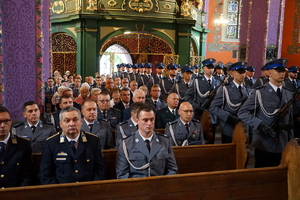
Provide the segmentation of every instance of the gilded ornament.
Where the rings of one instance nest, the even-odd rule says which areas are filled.
[[[129,8],[131,9],[142,13],[142,12],[149,11],[153,9],[153,5],[152,0],[130,0],[128,6],[129,4]]]
[[[110,0],[107,2],[108,6],[113,7],[115,7],[117,4],[118,3],[114,0]]]
[[[171,9],[171,5],[170,4],[166,4],[162,7],[166,10],[170,10]]]
[[[97,10],[97,6],[94,5],[97,3],[96,0],[88,0],[88,4],[89,4],[87,8],[85,9],[88,10],[93,10],[91,11]]]
[[[182,0],[181,7],[180,6],[181,10],[181,16],[183,16],[187,17],[191,15],[190,12],[191,12],[191,8],[189,0]]]
[[[59,15],[60,14],[64,12],[65,10],[65,6],[63,2],[64,1],[55,1],[52,6],[52,12]]]

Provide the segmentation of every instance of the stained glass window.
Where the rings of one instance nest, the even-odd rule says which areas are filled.
[[[241,4],[242,0],[229,0],[228,2],[227,13],[228,19],[228,23],[226,27],[226,38],[231,39],[239,39],[240,24],[241,8]]]

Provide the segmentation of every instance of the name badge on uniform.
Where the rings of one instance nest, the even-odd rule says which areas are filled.
[[[185,135],[185,133],[177,133],[177,135]]]
[[[111,117],[113,118],[109,118],[112,119],[116,119],[116,117]]]

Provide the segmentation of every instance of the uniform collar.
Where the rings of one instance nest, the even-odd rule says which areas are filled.
[[[153,137],[153,134],[148,138],[143,137],[139,132],[138,132],[141,137],[143,140],[143,141],[148,140],[151,142]]]
[[[2,141],[0,141],[1,142],[5,143],[6,145],[10,137],[11,133],[9,132],[7,137]]]

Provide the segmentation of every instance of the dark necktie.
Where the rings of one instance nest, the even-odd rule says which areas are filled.
[[[171,79],[172,83],[174,83],[174,79]]]
[[[185,84],[188,89],[189,84],[188,86],[188,83]]]
[[[30,128],[33,134],[35,131],[36,127],[35,126],[31,126],[31,128]]]
[[[172,110],[172,114],[175,115],[175,110]]]
[[[107,119],[107,112],[105,111],[103,111],[102,116],[103,114],[103,119]]]
[[[138,131],[138,125],[135,126]]]
[[[155,99],[154,103],[155,109],[157,105],[157,101]]]
[[[189,124],[187,123],[186,122],[185,126],[188,133],[189,133]]]
[[[282,97],[282,95],[280,89],[281,88],[277,88],[277,95],[280,101],[281,101]]]
[[[209,86],[211,87],[211,81],[212,80],[208,79]]]
[[[149,152],[150,152],[151,147],[150,146],[150,142],[147,138],[145,141],[145,142]]]
[[[75,154],[76,150],[76,149],[75,145],[76,141],[72,140],[70,141],[69,141],[71,148]]]
[[[0,142],[0,160],[1,160],[3,155],[5,151],[4,147],[5,145],[5,143],[4,142]]]
[[[53,93],[53,89],[51,88],[49,88],[51,96]]]
[[[92,132],[93,124],[89,124],[88,126],[90,131],[91,132]]]
[[[238,89],[242,98],[243,95],[242,86],[240,85],[239,84]]]
[[[294,87],[296,88],[296,83],[294,79],[292,82]]]

